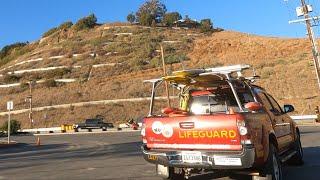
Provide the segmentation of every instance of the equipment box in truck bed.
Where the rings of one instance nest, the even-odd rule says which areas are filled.
[[[287,113],[294,110],[293,105],[285,105],[282,109],[271,95],[262,88],[252,84],[256,77],[246,78],[241,75],[241,71],[250,67],[246,65],[235,65],[226,67],[180,71],[175,72],[171,75],[159,79],[147,80],[153,84],[149,115],[144,120],[141,133],[143,142],[142,147],[143,156],[145,160],[156,165],[157,174],[166,179],[187,178],[195,171],[221,170],[254,172],[260,176],[270,175],[274,179],[282,179],[282,163],[286,161],[293,164],[302,164],[302,158],[303,154],[301,146],[299,130]],[[155,91],[159,84],[164,81],[179,89],[179,106],[163,108],[161,115],[154,115],[153,110]]]

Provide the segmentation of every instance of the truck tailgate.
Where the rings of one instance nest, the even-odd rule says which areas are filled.
[[[145,135],[147,146],[148,148],[157,149],[187,149],[191,150],[195,149],[200,150],[241,150],[242,148],[240,137],[237,125],[237,115],[235,114],[230,115],[226,114],[216,114],[214,115],[188,116],[176,117],[153,117],[145,119]]]

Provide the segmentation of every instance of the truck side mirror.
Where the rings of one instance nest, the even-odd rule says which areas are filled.
[[[245,104],[245,108],[250,110],[253,111],[260,111],[258,110],[262,109],[262,104],[258,102],[250,102]]]
[[[293,112],[295,110],[294,107],[295,106],[289,105],[284,105],[284,112],[286,113]]]

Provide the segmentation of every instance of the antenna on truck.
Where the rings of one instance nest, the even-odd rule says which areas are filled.
[[[165,61],[164,56],[164,52],[162,44],[160,44],[161,52],[162,59],[163,71],[163,75],[164,77],[167,76]],[[170,97],[168,83],[169,82],[165,81],[165,85],[167,98],[168,107],[171,107]]]

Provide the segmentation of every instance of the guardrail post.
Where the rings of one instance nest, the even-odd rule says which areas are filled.
[[[318,106],[316,106],[315,111],[317,117],[315,122],[320,122],[320,107]]]

